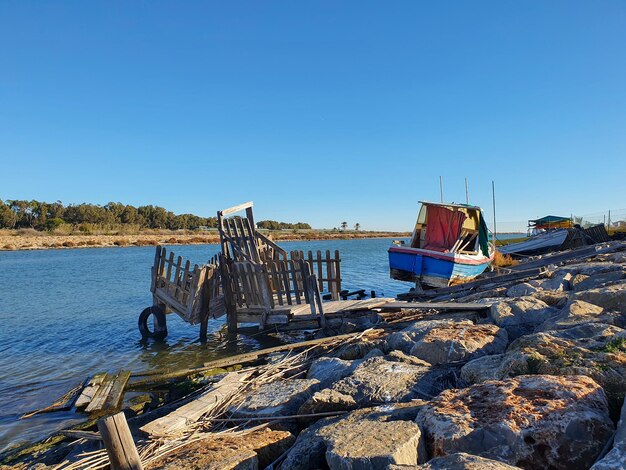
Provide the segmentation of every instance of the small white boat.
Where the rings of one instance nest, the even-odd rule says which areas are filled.
[[[534,236],[527,240],[502,246],[497,249],[503,254],[515,256],[516,255],[522,255],[527,256],[532,255],[536,255],[558,250],[564,243],[568,235],[568,229],[564,229],[550,230]]]

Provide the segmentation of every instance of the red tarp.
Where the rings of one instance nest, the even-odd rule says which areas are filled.
[[[466,216],[463,212],[450,210],[444,206],[428,206],[426,223],[427,223],[424,248],[429,250],[445,252],[451,249],[461,234],[462,226]]]

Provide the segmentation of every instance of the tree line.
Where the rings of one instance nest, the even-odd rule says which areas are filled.
[[[0,200],[0,228],[8,229],[31,228],[39,230],[53,230],[63,224],[67,224],[77,227],[86,224],[102,227],[118,225],[131,225],[142,228],[153,229],[185,230],[203,228],[217,228],[217,217],[203,217],[191,214],[176,214],[159,206],[147,205],[137,207],[116,202],[110,202],[102,206],[88,203],[64,205],[60,200],[52,203],[30,200]],[[310,224],[300,223],[293,224],[268,220],[257,223],[258,228],[277,229],[311,229]]]

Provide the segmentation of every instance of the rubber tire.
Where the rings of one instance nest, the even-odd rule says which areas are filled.
[[[166,315],[160,307],[156,306],[152,306],[143,310],[140,315],[138,321],[138,327],[144,340],[149,338],[157,340],[163,340],[168,334],[166,322]],[[151,315],[154,315],[154,331],[150,331],[148,324],[148,320]]]

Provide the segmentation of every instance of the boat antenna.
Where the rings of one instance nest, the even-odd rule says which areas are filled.
[[[468,185],[468,181],[466,176],[465,180],[465,184],[466,200],[466,204],[469,205],[469,198]]]
[[[439,177],[440,181],[440,200],[442,204],[444,202],[443,193],[443,189],[442,176]]]
[[[497,231],[496,230],[496,208],[495,187],[495,183],[492,179],[492,189],[493,209],[493,236],[494,246],[495,244]]]

